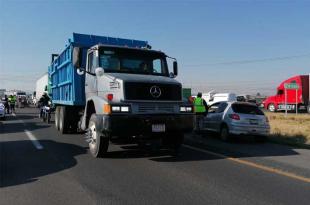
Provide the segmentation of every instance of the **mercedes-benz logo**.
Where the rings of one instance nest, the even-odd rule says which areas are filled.
[[[159,98],[161,95],[161,90],[157,85],[156,87],[155,85],[151,87],[150,90],[150,94],[155,98]]]

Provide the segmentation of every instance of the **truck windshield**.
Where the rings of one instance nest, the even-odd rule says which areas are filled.
[[[153,75],[168,76],[168,72],[166,59],[164,54],[162,53],[145,50],[140,50],[123,48],[99,48],[99,66],[103,68],[107,72],[131,73],[134,74],[144,74]]]

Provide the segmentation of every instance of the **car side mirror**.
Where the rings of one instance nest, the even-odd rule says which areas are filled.
[[[173,64],[173,72],[174,76],[177,76],[178,74],[178,66],[177,61],[174,61]]]
[[[81,59],[82,61],[81,56],[81,52],[82,52],[80,47],[75,47],[73,48],[72,61],[75,68],[80,68],[81,66]]]

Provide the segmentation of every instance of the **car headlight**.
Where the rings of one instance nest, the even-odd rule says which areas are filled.
[[[191,113],[193,110],[192,106],[180,106],[180,112],[187,113]]]

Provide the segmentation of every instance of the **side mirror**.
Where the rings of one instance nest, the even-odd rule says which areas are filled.
[[[81,58],[81,48],[79,47],[74,47],[73,50],[72,59],[73,57],[72,61],[75,68],[80,68],[81,66],[81,62],[80,64]]]
[[[103,75],[104,73],[104,69],[102,67],[98,67],[95,69],[95,73],[97,77],[99,77]]]
[[[80,75],[84,75],[85,74],[85,70],[81,68],[78,68],[77,70],[77,74]]]
[[[177,76],[178,74],[178,66],[177,61],[174,61],[173,64],[173,70],[174,76]]]

